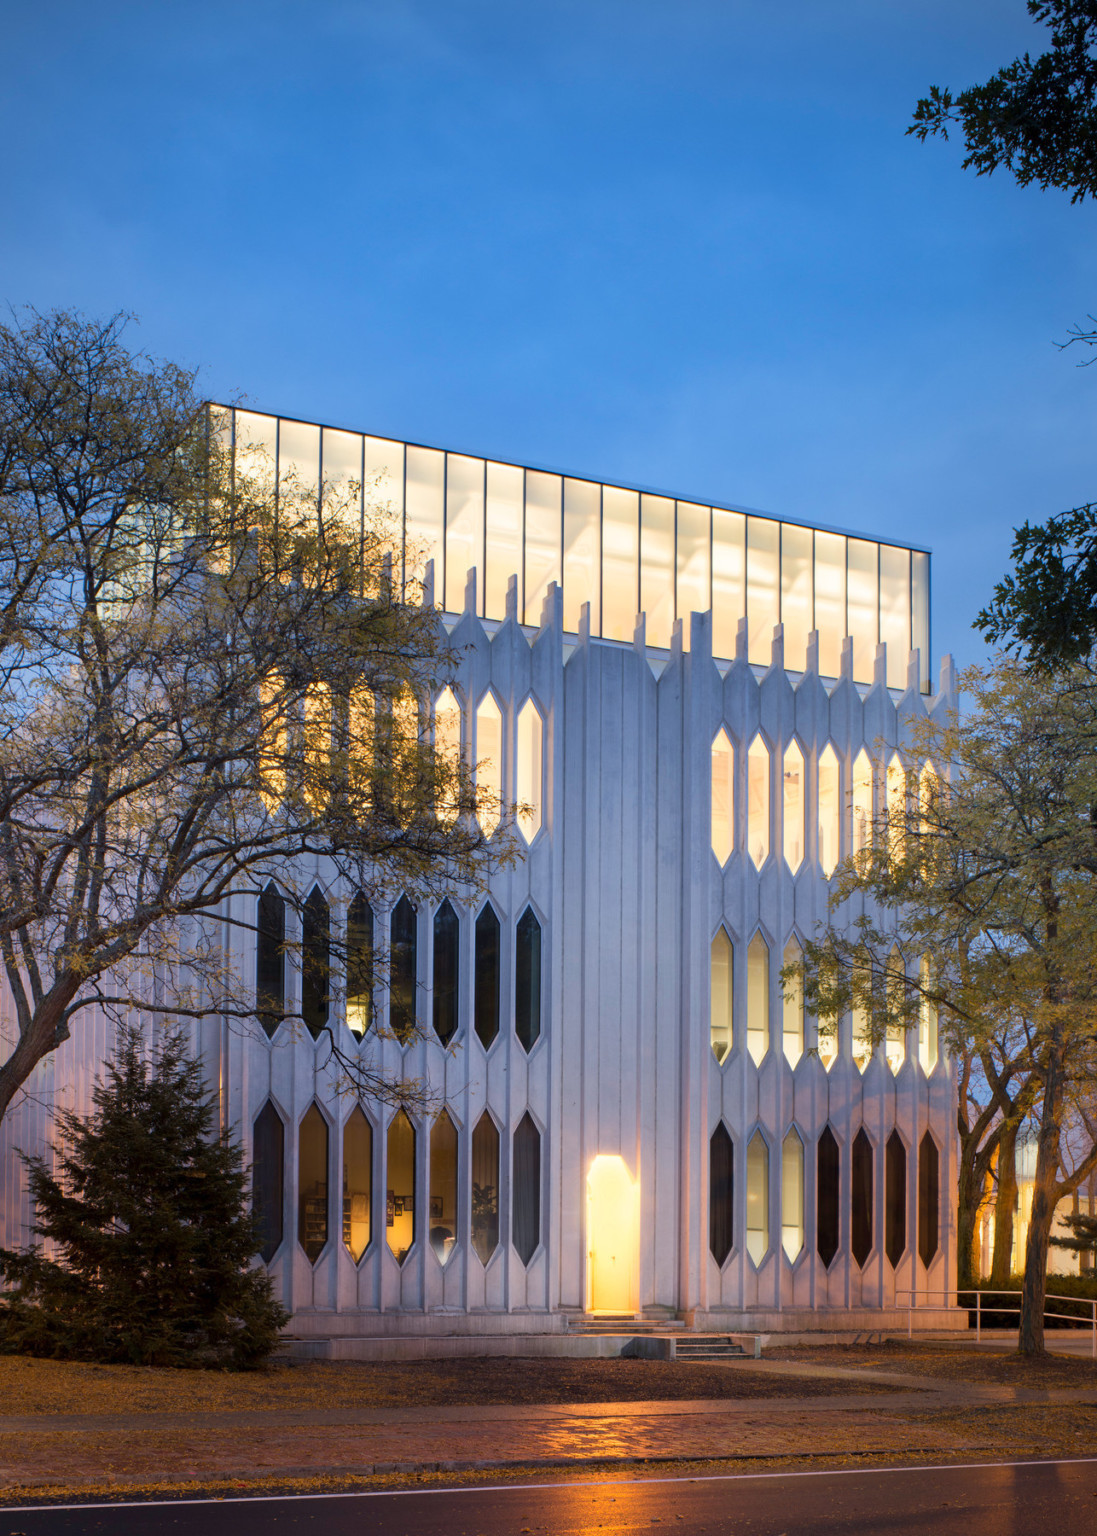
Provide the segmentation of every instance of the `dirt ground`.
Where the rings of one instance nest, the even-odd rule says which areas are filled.
[[[1048,1355],[1027,1359],[1012,1351],[1000,1352],[951,1345],[943,1348],[932,1344],[886,1341],[877,1345],[765,1348],[765,1359],[866,1371],[892,1371],[905,1374],[925,1374],[943,1381],[1004,1385],[1027,1388],[1097,1388],[1097,1361],[1082,1357]]]

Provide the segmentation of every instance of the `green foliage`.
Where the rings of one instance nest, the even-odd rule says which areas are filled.
[[[181,1035],[170,1035],[149,1061],[142,1053],[140,1032],[124,1032],[116,1058],[94,1090],[94,1112],[85,1120],[67,1112],[59,1115],[58,1177],[52,1176],[44,1158],[24,1156],[37,1209],[36,1236],[49,1239],[55,1258],[37,1244],[22,1252],[0,1250],[0,1269],[10,1289],[0,1302],[0,1350],[55,1357],[162,1366],[255,1367],[269,1355],[288,1316],[272,1296],[269,1277],[250,1263],[260,1244],[247,1201],[247,1178],[238,1144],[216,1134],[213,1102]]]
[[[1015,570],[996,585],[992,603],[979,614],[975,624],[991,643],[1022,648],[1032,660],[1054,667],[1066,665],[1092,654],[1097,644],[1097,505],[1089,504],[1052,517],[1044,525],[1025,524],[1016,531],[1011,556]]]
[[[1050,1240],[1053,1245],[1075,1252],[1092,1254],[1097,1252],[1097,1216],[1076,1213],[1060,1218],[1070,1228],[1071,1236],[1053,1236]],[[1094,1295],[1097,1296],[1097,1280],[1094,1280]]]

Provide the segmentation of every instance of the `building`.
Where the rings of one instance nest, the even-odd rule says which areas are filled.
[[[584,1313],[681,1315],[701,1329],[880,1326],[915,1300],[934,1319],[955,1279],[953,1085],[929,1015],[914,1037],[871,1051],[850,1019],[829,1044],[781,987],[780,970],[826,912],[829,875],[899,779],[912,720],[954,703],[950,662],[934,694],[929,679],[929,557],[924,549],[238,410],[219,417],[241,455],[257,446],[301,485],[358,481],[400,521],[407,549],[431,553],[434,590],[464,659],[450,689],[435,702],[436,721],[525,813],[519,822],[525,858],[494,877],[487,900],[416,909],[396,892],[387,911],[359,911],[315,869],[314,920],[378,925],[391,944],[394,997],[351,998],[337,1027],[351,1049],[377,1049],[385,1069],[424,1077],[444,1107],[422,1122],[340,1097],[324,1042],[285,1026],[240,1037],[210,1020],[199,1042],[253,1163],[268,1265],[302,1339],[558,1332]],[[41,1083],[1,1133],[17,1146],[46,1135],[51,1097],[87,1079],[109,1044],[100,1020],[41,1067]],[[266,989],[300,985],[276,948],[285,910],[271,887],[243,917],[260,937],[239,943],[239,965]],[[392,1007],[415,1008],[428,1038],[377,1042],[367,1027],[370,1007],[395,1024]],[[7,1210],[26,1215],[11,1187]]]

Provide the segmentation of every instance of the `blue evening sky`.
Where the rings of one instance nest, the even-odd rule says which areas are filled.
[[[927,543],[934,549],[934,646],[968,662],[982,654],[969,622],[1007,563],[1012,526],[1096,497],[1091,422],[1097,373],[1053,345],[1097,306],[1093,208],[960,170],[960,147],[904,137],[914,101],[933,83],[967,86],[1046,38],[1017,0],[311,0],[2,3],[5,88],[0,103],[0,302],[137,313],[142,346],[200,368],[209,395],[245,394],[255,407]]]

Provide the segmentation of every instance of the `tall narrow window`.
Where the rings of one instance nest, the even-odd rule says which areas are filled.
[[[769,750],[759,735],[753,740],[748,753],[748,848],[751,859],[759,870],[769,856],[770,840],[770,785]]]
[[[893,863],[901,861],[905,855],[906,835],[906,772],[898,755],[893,755],[888,765],[886,776],[887,834],[888,857]]]
[[[430,1134],[430,1218],[428,1235],[431,1248],[442,1265],[446,1264],[455,1245],[457,1232],[457,1191],[458,1133],[448,1112],[442,1110],[436,1118]]]
[[[711,1253],[718,1264],[722,1266],[733,1248],[734,1147],[730,1136],[722,1120],[717,1126],[710,1140],[709,1198],[709,1244]]]
[[[408,1115],[401,1108],[390,1123],[387,1139],[386,1237],[389,1247],[399,1264],[403,1264],[415,1240],[416,1234],[416,1135]]]
[[[372,1127],[360,1106],[356,1106],[344,1125],[343,1142],[342,1238],[356,1264],[372,1240],[372,1160],[373,1142]]]
[[[325,684],[314,684],[306,689],[304,697],[303,718],[302,787],[308,804],[315,814],[320,815],[329,798],[331,782],[332,716],[331,689]]]
[[[802,980],[799,974],[784,982],[783,1013],[783,1047],[786,1058],[794,1068],[801,1058],[804,1048],[804,1004]],[[796,939],[791,939],[785,949],[783,959],[784,968],[800,965],[802,953]]]
[[[820,1136],[817,1146],[817,1183],[816,1196],[817,1218],[817,1252],[828,1269],[838,1250],[840,1238],[840,1158],[838,1144],[828,1124]]]
[[[329,1016],[330,938],[330,913],[328,904],[319,886],[314,886],[306,900],[302,915],[301,996],[302,1018],[315,1039],[327,1025]]]
[[[790,1129],[782,1144],[781,1190],[782,1194],[782,1245],[789,1260],[794,1261],[799,1255],[804,1245],[804,1146],[795,1129]]]
[[[285,1011],[285,902],[272,880],[262,891],[257,903],[256,942],[256,1013],[263,1028],[269,1037],[273,1035]]]
[[[873,1050],[870,1016],[866,1009],[858,1006],[852,1009],[852,1056],[859,1072],[864,1073],[871,1061]]]
[[[820,1060],[825,1070],[829,1071],[837,1059],[838,1051],[838,1029],[836,1024],[827,1020],[820,1019],[817,1028],[817,1049]]]
[[[457,1032],[459,1021],[459,958],[460,926],[457,914],[447,898],[435,914],[433,933],[433,1022],[435,1033],[443,1045],[448,1045]]]
[[[833,747],[829,743],[819,757],[818,770],[818,855],[820,868],[825,878],[831,879],[840,857],[840,772],[838,760]]]
[[[285,1133],[284,1122],[269,1098],[253,1124],[253,1212],[258,1226],[259,1254],[264,1262],[269,1263],[282,1242],[284,1233],[284,1187]]]
[[[500,1138],[498,1129],[490,1114],[485,1110],[474,1129],[472,1141],[472,1187],[471,1238],[473,1248],[482,1263],[486,1265],[498,1246],[499,1236],[499,1210]]]
[[[346,1019],[348,1027],[361,1037],[370,1026],[372,1019],[374,974],[373,970],[374,918],[372,909],[364,894],[359,890],[349,905],[347,917],[346,946]]]
[[[894,947],[889,955],[887,980],[888,1020],[885,1047],[886,1061],[892,1073],[897,1073],[902,1066],[906,1053],[906,1029],[900,1020],[905,1000],[905,970],[903,960],[898,948]]]
[[[406,1046],[414,1033],[416,1026],[417,941],[417,911],[405,895],[401,897],[393,911],[391,921],[390,964],[390,1028],[400,1042]]]
[[[867,753],[862,748],[854,761],[851,799],[852,805],[852,847],[854,854],[866,854],[871,847],[873,811],[873,780],[872,765]]]
[[[529,1052],[539,1037],[541,1030],[541,959],[542,937],[540,925],[532,909],[527,907],[519,920],[516,931],[515,960],[515,1027],[517,1036],[524,1049]]]
[[[755,1132],[748,1146],[746,1175],[747,1185],[746,1197],[747,1211],[747,1248],[751,1259],[756,1266],[761,1264],[769,1249],[769,1148],[760,1130]]]
[[[726,730],[721,728],[713,743],[711,751],[711,843],[713,851],[721,867],[727,863],[734,847],[734,751]]]
[[[794,742],[787,747],[784,757],[783,774],[783,842],[785,862],[793,874],[801,867],[804,855],[805,806],[804,787],[804,758],[799,746]]]
[[[851,1166],[851,1249],[857,1263],[862,1269],[873,1249],[873,1147],[863,1127],[858,1132],[853,1144]]]
[[[907,1247],[906,1222],[906,1181],[907,1169],[906,1148],[897,1130],[893,1130],[885,1145],[885,1251],[892,1268],[898,1264]]]
[[[317,1105],[312,1103],[299,1125],[298,1168],[298,1239],[311,1263],[316,1263],[328,1240],[329,1221],[328,1204],[329,1132],[328,1123]]]
[[[939,1152],[933,1137],[926,1131],[919,1146],[918,1167],[918,1241],[919,1255],[924,1266],[928,1268],[939,1248]]]
[[[733,947],[725,930],[721,927],[712,941],[710,953],[710,1044],[717,1062],[722,1063],[731,1051],[733,1039]]]
[[[477,817],[485,838],[491,836],[500,823],[502,796],[502,714],[494,697],[490,692],[485,695],[476,712],[476,797]]]
[[[922,955],[919,969],[921,993],[919,1008],[919,1059],[924,1072],[928,1074],[934,1070],[938,1057],[938,1014],[937,1005],[927,993],[932,986],[932,969],[929,955]]]
[[[540,829],[542,821],[543,775],[543,723],[541,715],[533,701],[528,699],[520,712],[517,725],[517,799],[519,803],[518,827],[527,844],[532,842]]]
[[[513,1145],[513,1175],[512,1230],[514,1246],[524,1265],[528,1265],[540,1241],[541,1169],[541,1136],[528,1111],[523,1117],[514,1134]]]
[[[475,930],[474,985],[474,1013],[476,1034],[485,1049],[493,1043],[499,1031],[500,999],[500,922],[490,902],[483,907],[476,920]]]
[[[769,948],[761,934],[756,934],[749,944],[747,958],[747,1035],[748,1051],[755,1064],[759,1064],[767,1053],[770,1044],[769,993]]]
[[[460,810],[461,718],[461,706],[452,689],[448,687],[438,696],[434,711],[434,749],[436,754],[439,786],[437,805],[440,819],[448,825],[455,820]]]

